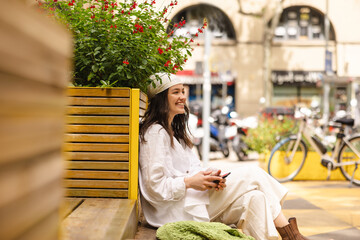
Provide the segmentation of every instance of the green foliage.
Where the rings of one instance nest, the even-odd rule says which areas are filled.
[[[55,19],[65,24],[72,33],[74,40],[74,53],[73,86],[107,87],[137,87],[144,91],[151,82],[150,76],[160,72],[170,74],[182,70],[182,66],[191,55],[193,39],[174,36],[174,31],[185,24],[185,19],[171,26],[170,33],[166,33],[167,16],[177,3],[172,1],[169,5],[157,10],[155,6],[155,0],[139,2],[134,1],[86,0],[43,0],[39,4],[41,8],[47,9]],[[206,24],[201,28],[205,28]]]
[[[251,149],[259,153],[265,153],[271,150],[279,140],[279,136],[283,136],[295,131],[296,131],[295,126],[295,120],[291,118],[285,117],[283,119],[273,118],[262,118],[259,120],[258,127],[253,129],[249,129],[248,133],[245,139],[245,141]]]

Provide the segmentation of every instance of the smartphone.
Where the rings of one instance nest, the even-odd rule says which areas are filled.
[[[227,172],[229,173],[225,173],[224,175],[220,176],[224,179],[231,174],[231,172]],[[218,184],[219,182],[219,180],[214,180],[213,182]]]

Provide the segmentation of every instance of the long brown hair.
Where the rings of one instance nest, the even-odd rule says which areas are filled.
[[[189,109],[185,104],[184,108],[185,112],[184,114],[177,114],[174,118],[171,125],[172,132],[168,125],[169,112],[168,95],[168,88],[166,90],[156,95],[151,99],[147,109],[145,113],[143,122],[141,123],[139,132],[140,134],[140,140],[146,142],[144,136],[147,130],[151,125],[156,123],[161,125],[166,131],[169,135],[171,140],[171,146],[174,147],[173,136],[180,142],[181,139],[188,147],[192,148],[193,144],[188,134],[188,129]]]

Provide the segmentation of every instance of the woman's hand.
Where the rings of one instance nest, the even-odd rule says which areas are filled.
[[[226,187],[225,181],[226,180],[219,176],[219,175],[221,171],[219,169],[218,171],[218,175],[213,175],[213,171],[212,170],[209,170],[205,171],[201,171],[198,173],[190,177],[184,178],[184,183],[185,181],[186,188],[192,188],[196,190],[203,191],[204,191],[208,189],[214,188],[217,190],[221,190],[225,187]],[[218,180],[219,182],[218,184],[213,181]]]

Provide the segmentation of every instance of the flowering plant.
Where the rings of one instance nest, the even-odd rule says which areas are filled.
[[[166,32],[166,24],[170,24],[167,18],[173,8],[178,4],[177,0],[171,1],[169,5],[160,8],[156,7],[155,0],[146,0],[142,2],[125,0],[121,1],[112,0],[39,0],[40,7],[49,10],[51,16],[64,23],[73,34],[74,40],[74,57],[73,82],[74,86],[111,87],[137,87],[144,91],[148,85],[152,83],[150,76],[161,72],[169,74],[179,71],[191,55],[193,38],[173,35],[175,30],[182,27],[187,23],[184,19],[177,23],[171,23]],[[206,27],[206,23],[199,30],[199,34]],[[155,75],[159,81],[159,77]]]

